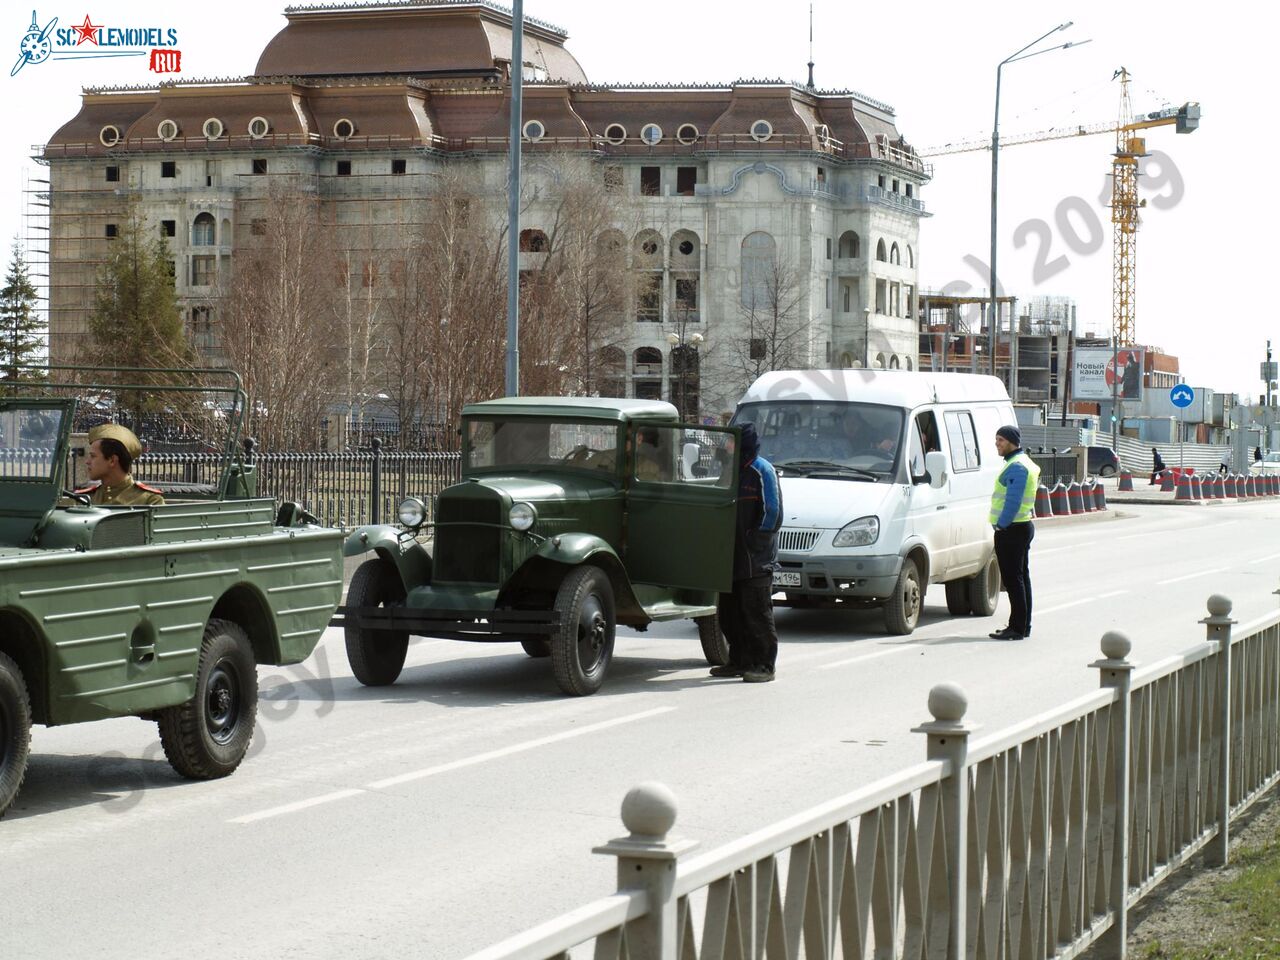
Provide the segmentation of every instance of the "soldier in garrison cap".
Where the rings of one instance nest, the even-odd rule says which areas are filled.
[[[130,474],[134,459],[141,454],[141,443],[134,433],[124,426],[107,423],[94,428],[87,434],[90,442],[85,462],[89,478],[98,482],[97,487],[87,487],[76,492],[90,494],[92,503],[99,505],[148,506],[164,504],[160,491],[134,480]]]

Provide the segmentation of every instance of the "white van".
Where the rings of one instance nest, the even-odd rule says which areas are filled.
[[[927,584],[945,583],[948,610],[954,615],[993,615],[1001,588],[989,517],[990,499],[1003,462],[994,449],[996,430],[1017,421],[1004,384],[996,377],[964,374],[855,370],[769,372],[754,382],[739,403],[732,422],[756,424],[762,455],[774,465],[781,482],[784,512],[775,585],[793,607],[835,600],[858,606],[882,606],[889,633],[910,634],[917,624]]]

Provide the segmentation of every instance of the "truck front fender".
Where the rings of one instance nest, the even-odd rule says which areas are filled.
[[[510,588],[520,589],[537,585],[549,589],[552,593],[567,569],[586,563],[599,567],[609,577],[614,594],[616,612],[620,620],[647,619],[633,589],[625,566],[614,549],[601,537],[584,533],[568,533],[554,536],[541,541],[532,555],[512,580]]]
[[[356,528],[346,539],[343,550],[344,557],[358,556],[371,550],[376,552],[378,556],[395,566],[407,590],[432,581],[432,558],[424,546],[395,527],[384,525],[372,525]]]

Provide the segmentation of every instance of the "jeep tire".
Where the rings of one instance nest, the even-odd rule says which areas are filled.
[[[592,565],[583,565],[568,571],[557,592],[553,608],[560,614],[560,621],[550,639],[551,658],[556,682],[562,692],[576,696],[590,695],[600,688],[612,658],[616,631],[614,598],[610,581],[603,571]]]
[[[727,666],[730,662],[730,651],[728,641],[719,625],[718,614],[713,614],[705,617],[696,618],[702,650],[707,663],[712,666]]]
[[[885,623],[888,633],[896,635],[909,635],[914,631],[920,614],[923,596],[919,572],[914,561],[908,559],[904,559],[893,593],[886,601],[883,608]]]
[[[987,617],[995,614],[1001,589],[1001,580],[997,558],[993,553],[981,572],[963,581],[968,586],[971,611],[975,616]]]
[[[969,577],[956,580],[948,581],[944,584],[946,599],[946,603],[949,613],[955,616],[966,616],[972,613],[970,582]]]
[[[212,618],[205,626],[198,664],[195,695],[188,702],[158,711],[158,729],[165,754],[173,769],[183,777],[202,780],[224,777],[232,773],[244,758],[254,733],[258,695],[256,663],[251,643],[239,624]]]
[[[365,686],[382,686],[394,683],[402,670],[406,658],[409,636],[407,632],[368,629],[351,622],[349,616],[344,626],[346,652],[354,676]],[[370,558],[358,567],[349,586],[346,605],[350,608],[377,608],[403,604],[406,594],[401,578],[392,564],[381,558]]]
[[[4,653],[0,653],[0,818],[7,811],[19,792],[25,775],[29,753],[31,717],[29,694],[22,674],[16,663]]]

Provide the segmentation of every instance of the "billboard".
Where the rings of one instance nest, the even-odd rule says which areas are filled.
[[[1122,348],[1114,352],[1111,348],[1077,348],[1075,352],[1072,391],[1072,399],[1087,400],[1110,400],[1113,395],[1113,384],[1116,390],[1115,397],[1124,400],[1139,400],[1142,394],[1144,354],[1142,349]]]

